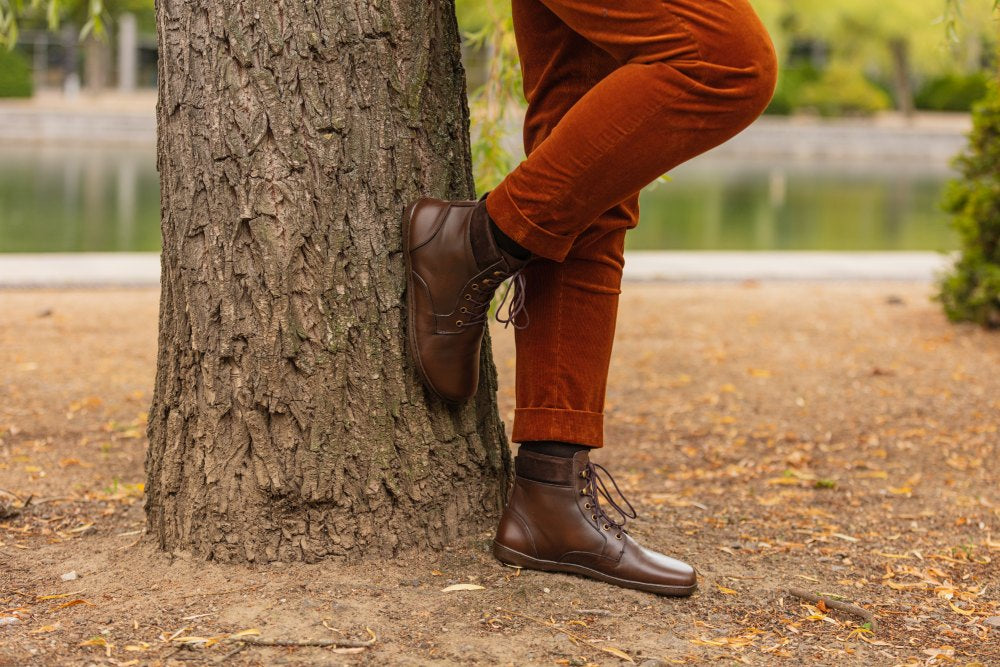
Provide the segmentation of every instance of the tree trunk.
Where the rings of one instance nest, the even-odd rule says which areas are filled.
[[[148,430],[146,508],[149,531],[164,550],[188,550],[219,561],[316,560],[326,556],[390,555],[409,547],[439,547],[460,536],[493,529],[512,475],[505,435],[496,407],[496,373],[487,352],[477,399],[460,408],[449,408],[430,398],[416,378],[405,349],[400,214],[405,203],[419,194],[456,198],[473,197],[465,87],[453,0],[224,0],[217,2],[157,1],[159,45],[158,164],[161,179],[163,252],[158,367]]]
[[[892,57],[894,74],[893,78],[897,108],[905,117],[910,118],[915,114],[915,96],[911,79],[911,73],[909,53],[909,44],[906,38],[894,38],[889,41],[889,46]]]
[[[110,64],[110,49],[107,42],[97,38],[92,34],[84,40],[83,45],[85,54],[84,71],[84,86],[86,91],[91,94],[99,94],[108,87]]]

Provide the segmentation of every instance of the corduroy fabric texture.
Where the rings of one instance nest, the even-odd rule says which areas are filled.
[[[603,408],[623,267],[624,234],[638,221],[638,191],[661,174],[734,136],[758,117],[773,96],[777,66],[771,39],[747,0],[512,0],[515,32],[528,105],[524,128],[526,159],[489,193],[485,203],[492,219],[503,232],[539,257],[525,268],[527,310],[532,316],[530,326],[517,332],[516,406],[513,441],[554,440],[603,447]]]

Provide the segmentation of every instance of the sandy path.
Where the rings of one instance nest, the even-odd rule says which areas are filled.
[[[607,446],[597,457],[612,469],[641,513],[633,532],[640,540],[697,564],[702,589],[690,600],[663,599],[563,575],[517,572],[498,566],[487,554],[488,534],[439,554],[409,554],[390,563],[330,563],[249,568],[196,562],[132,544],[142,524],[141,496],[144,414],[149,404],[155,351],[156,290],[0,291],[0,490],[45,501],[0,522],[0,617],[18,617],[19,622],[0,626],[0,664],[210,664],[238,646],[225,641],[187,651],[182,637],[217,637],[255,627],[266,637],[337,637],[323,623],[360,639],[368,626],[379,636],[374,646],[353,654],[315,648],[247,648],[229,657],[227,664],[616,664],[615,649],[648,666],[727,659],[753,664],[899,664],[1000,662],[1000,490],[1000,335],[946,323],[924,284],[626,285],[608,397]],[[804,606],[785,592],[789,585],[842,596],[876,613],[878,632],[868,633],[849,615]],[[496,330],[502,414],[513,411],[513,347],[511,333]],[[485,590],[442,594],[449,583],[474,581]],[[79,579],[62,582],[60,575],[72,569]]]

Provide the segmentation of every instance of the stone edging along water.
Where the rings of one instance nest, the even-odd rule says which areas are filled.
[[[823,119],[806,116],[786,117],[764,116],[739,135],[710,153],[715,158],[752,158],[803,161],[922,162],[946,164],[965,146],[965,135],[972,125],[968,114],[922,113],[908,119],[889,113],[870,119]],[[0,101],[0,144],[117,145],[155,145],[155,96],[149,92],[125,97],[111,95],[93,99],[83,98],[68,101],[58,96],[44,95],[25,101]],[[519,112],[512,115],[508,145],[511,151],[520,152]]]
[[[792,281],[900,281],[929,282],[953,260],[950,256],[932,252],[829,252],[807,251],[748,252],[681,251],[631,251],[626,253],[625,281],[693,282]],[[155,253],[54,253],[50,254],[0,254],[0,288],[154,287],[158,285],[160,273],[159,255]]]

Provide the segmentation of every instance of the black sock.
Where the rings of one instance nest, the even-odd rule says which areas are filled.
[[[591,449],[589,447],[572,443],[555,441],[530,441],[521,443],[520,442],[519,451],[525,451],[545,455],[566,458],[571,458],[578,452]]]
[[[501,230],[494,222],[492,218],[488,218],[490,230],[498,246],[506,252],[518,259],[527,259],[532,255],[529,251],[518,244]]]

